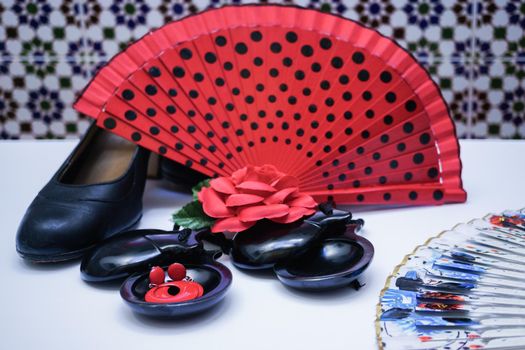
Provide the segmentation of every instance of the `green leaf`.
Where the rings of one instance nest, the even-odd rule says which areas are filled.
[[[208,178],[200,182],[192,188],[193,199],[196,200],[198,199],[197,195],[203,187],[210,187],[210,180],[212,180]]]
[[[177,212],[173,214],[172,218],[174,223],[182,227],[196,230],[208,227],[210,227],[214,224],[215,220],[204,213],[201,203],[197,201],[193,201],[186,205]]]

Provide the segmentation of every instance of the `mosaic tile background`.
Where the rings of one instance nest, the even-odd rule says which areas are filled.
[[[71,108],[76,94],[81,90],[98,67],[133,40],[164,23],[204,9],[230,3],[250,2],[237,0],[129,0],[101,1],[87,0],[0,0],[0,139],[57,138],[78,138],[90,122]],[[336,13],[362,22],[393,38],[410,51],[425,65],[441,88],[453,114],[459,136],[465,138],[525,138],[525,0],[443,0],[295,0],[286,2]]]

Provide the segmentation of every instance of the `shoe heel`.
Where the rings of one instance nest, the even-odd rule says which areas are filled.
[[[150,155],[147,172],[147,178],[150,179],[159,179],[161,178],[160,157],[160,156],[152,152]]]
[[[198,183],[206,178],[206,176],[181,164],[175,162],[169,159],[165,158],[159,158],[160,170],[160,177],[163,179],[180,186],[190,189]]]

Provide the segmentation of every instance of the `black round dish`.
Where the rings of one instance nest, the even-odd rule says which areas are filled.
[[[285,262],[279,263],[274,266],[274,270],[280,281],[286,285],[293,288],[312,291],[339,288],[350,284],[369,266],[374,254],[374,247],[366,238],[352,234],[337,237],[327,238],[314,247],[307,253],[298,257]]]
[[[144,297],[149,288],[149,273],[136,274],[126,279],[120,289],[121,296],[128,305],[136,312],[147,316],[172,318],[179,317],[201,312],[214,306],[222,300],[232,281],[232,275],[229,269],[220,263],[214,262],[196,265],[186,264],[187,274],[196,282],[202,285],[204,290],[203,296],[192,300],[178,303],[151,303],[144,301]]]

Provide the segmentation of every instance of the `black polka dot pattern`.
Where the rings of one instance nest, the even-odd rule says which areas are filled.
[[[225,37],[226,36],[220,35],[216,37],[215,40],[216,45],[220,47],[224,47],[226,45],[227,41]]]
[[[241,42],[242,43],[237,43],[235,46],[235,50],[238,54],[243,55],[247,53],[248,52],[248,48],[246,44]]]
[[[267,158],[286,168],[285,160],[305,171],[304,182],[309,190],[324,190],[333,193],[335,200],[347,189],[352,202],[443,202],[446,191],[437,188],[421,189],[416,186],[421,183],[439,185],[441,179],[439,157],[435,150],[437,141],[423,116],[426,108],[395,69],[384,64],[366,48],[357,48],[334,37],[292,28],[243,27],[213,33],[210,39],[198,38],[175,47],[145,66],[142,75],[147,78],[116,90],[121,109],[108,112],[102,122],[103,127],[110,130],[125,130],[124,136],[152,150],[199,170],[210,169],[210,174],[229,174],[258,154],[270,152],[276,156]],[[415,186],[402,191],[382,191],[382,186],[393,185]],[[379,192],[358,192],[371,187]]]
[[[150,84],[146,86],[145,91],[149,96],[153,96],[157,94],[157,87],[154,85]]]
[[[250,35],[251,40],[253,40],[255,42],[259,42],[261,41],[263,37],[261,32],[259,31],[253,31]]]
[[[140,141],[142,138],[140,133],[138,132],[133,132],[131,136],[131,139],[136,142]]]
[[[387,102],[392,104],[392,103],[396,102],[397,98],[396,94],[394,92],[390,91],[385,94],[385,99]]]
[[[155,109],[150,107],[146,109],[146,115],[149,117],[155,117],[157,113]]]
[[[319,45],[322,49],[327,50],[329,50],[332,46],[332,40],[328,38],[322,38],[319,43]]]
[[[306,57],[311,57],[314,53],[313,48],[309,45],[304,45],[303,47],[302,45],[301,51],[302,55]]]
[[[273,42],[270,47],[271,52],[275,53],[276,54],[281,52],[282,51],[282,47],[280,43],[276,42]]]
[[[358,79],[363,82],[365,82],[369,80],[370,78],[370,74],[367,70],[363,69],[358,72]]]
[[[125,89],[122,93],[122,98],[127,101],[130,101],[134,99],[135,95],[133,91],[129,89]]]
[[[380,80],[384,83],[390,83],[392,80],[392,75],[391,73],[387,71],[382,71],[380,75]]]
[[[292,31],[288,31],[285,36],[287,42],[288,41],[289,43],[293,43],[297,42],[298,38],[297,34],[294,32]]]
[[[188,60],[192,58],[193,54],[191,50],[187,48],[183,48],[180,52],[180,57],[184,60]]]
[[[181,78],[185,76],[185,69],[180,66],[175,66],[177,67],[173,68],[173,75],[177,78]]]
[[[160,69],[158,67],[154,66],[148,70],[148,72],[150,76],[155,78],[160,77],[161,73]]]
[[[128,121],[132,121],[136,119],[137,117],[137,116],[136,112],[132,110],[129,110],[125,112],[125,117]]]
[[[212,64],[216,62],[217,60],[217,58],[215,54],[211,52],[207,52],[205,55],[205,61],[210,64]]]
[[[114,129],[117,125],[116,120],[112,118],[108,118],[104,120],[104,126],[105,128],[110,130]]]
[[[364,62],[365,58],[363,53],[358,51],[352,54],[352,61],[356,64],[362,64]]]

